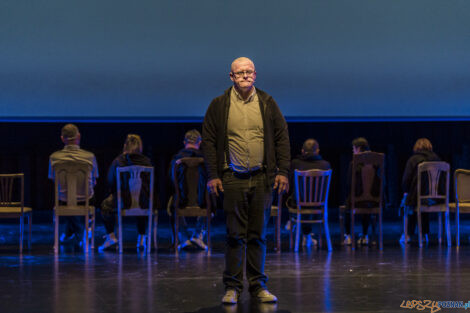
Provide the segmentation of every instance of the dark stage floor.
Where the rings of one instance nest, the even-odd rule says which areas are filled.
[[[440,246],[435,241],[420,250],[415,242],[405,248],[398,244],[400,224],[385,224],[388,235],[383,253],[375,246],[359,248],[355,251],[336,245],[330,254],[326,250],[306,249],[298,253],[288,252],[287,245],[281,255],[272,251],[272,239],[266,261],[266,272],[270,278],[268,285],[271,291],[279,297],[279,304],[262,306],[250,300],[248,293],[244,293],[238,306],[224,307],[219,303],[223,293],[221,275],[224,266],[223,245],[223,226],[215,227],[215,246],[211,255],[196,250],[184,251],[177,256],[169,250],[165,242],[169,237],[169,228],[160,227],[161,244],[157,253],[144,254],[132,248],[135,236],[134,224],[126,224],[126,234],[129,242],[122,256],[114,250],[103,253],[94,252],[87,255],[66,246],[57,257],[52,252],[52,228],[48,225],[34,225],[34,248],[18,256],[15,238],[17,225],[1,225],[2,234],[0,250],[0,312],[216,312],[438,312],[427,307],[422,311],[401,307],[403,300],[461,301],[465,303],[470,300],[470,249],[467,239],[459,249]],[[442,312],[457,312],[463,310],[441,308]],[[98,228],[98,235],[102,234],[103,228]]]

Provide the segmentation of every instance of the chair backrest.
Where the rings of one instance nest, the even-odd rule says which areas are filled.
[[[53,169],[55,173],[54,179],[55,183],[55,206],[59,208],[59,201],[61,200],[65,202],[67,207],[76,207],[78,202],[85,202],[85,206],[88,207],[89,203],[91,185],[90,187],[90,179],[92,167],[88,163],[76,161],[64,161],[54,165]]]
[[[17,207],[17,206],[21,207],[21,212],[23,212],[24,202],[24,173],[19,173],[17,174],[0,174],[0,207]],[[14,201],[16,193],[17,195],[19,190],[19,201]],[[19,185],[19,189],[15,188]]]
[[[121,186],[125,183],[121,180],[124,178],[128,180],[125,185],[128,186],[131,199],[130,206],[126,209],[142,209],[139,202],[140,198],[141,191],[144,183],[148,183],[149,184],[148,205],[149,205],[148,209],[153,210],[153,197],[154,175],[154,168],[150,166],[146,166],[132,165],[134,166],[118,167],[116,168],[117,190],[117,203],[119,211],[124,208],[123,201],[122,190]],[[142,174],[144,174],[145,172],[148,176],[149,180],[148,182],[143,182]]]
[[[418,204],[421,204],[421,199],[445,199],[448,203],[449,185],[449,181],[450,165],[445,162],[440,161],[438,162],[423,162],[418,165],[417,190],[417,196]],[[427,182],[427,185],[424,184]]]
[[[352,155],[353,156],[351,173],[352,177],[350,195],[352,207],[357,207],[357,204],[364,203],[376,203],[378,207],[382,205],[384,172],[384,164],[385,154],[369,151],[368,151]]]
[[[327,207],[328,196],[331,178],[332,170],[320,170],[312,169],[314,170],[300,171],[295,169],[295,189],[297,208],[300,209],[303,207],[318,207],[322,206]]]
[[[470,202],[470,170],[461,169],[457,169],[454,173],[454,180],[455,198],[456,202],[463,203],[468,202],[466,203]]]
[[[204,199],[199,199],[201,191],[205,198],[206,196],[206,190],[205,186],[200,186],[200,181],[201,169],[204,170],[204,159],[201,157],[183,157],[185,158],[178,159],[173,169],[173,182],[175,189],[175,208],[190,207],[200,207],[200,201]],[[179,180],[180,178],[178,174],[180,171],[181,167],[184,167],[184,179],[183,185],[182,187]],[[183,186],[184,190],[181,189]]]

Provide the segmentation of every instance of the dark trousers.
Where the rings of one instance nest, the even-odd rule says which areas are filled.
[[[370,214],[358,214],[361,216],[362,228],[362,233],[364,236],[368,234],[368,229],[370,224],[371,216]],[[351,233],[351,215],[350,211],[346,211],[345,214],[345,233],[348,235],[352,234]]]
[[[116,211],[114,202],[112,194],[102,201],[101,208],[101,213],[106,230],[107,234],[113,233],[115,229],[116,217],[117,209]],[[138,233],[143,236],[146,232],[146,226],[148,223],[148,217],[141,216],[137,216],[136,219]]]
[[[83,234],[83,230],[82,226],[84,223],[84,217],[82,216],[64,216],[60,217],[60,219],[65,221],[66,225],[66,236],[69,237],[74,234],[76,234],[80,239]],[[95,198],[93,197],[89,199],[89,205],[93,206],[95,202]],[[67,203],[68,202],[59,200],[59,205],[66,205]],[[77,205],[85,205],[85,204],[84,200],[83,202],[77,202]]]
[[[272,199],[272,193],[271,188],[267,185],[266,174],[261,172],[249,177],[240,177],[230,171],[226,171],[223,176],[224,198],[224,209],[226,217],[227,230],[225,270],[223,274],[223,281],[226,288],[234,288],[241,292],[243,285],[243,279],[244,259],[246,262],[246,274],[249,284],[249,292],[254,293],[266,286],[267,277],[264,273],[264,267],[266,252],[266,226],[269,219]]]
[[[408,215],[408,236],[410,236],[414,235],[417,224],[417,212],[412,213],[414,214]],[[422,219],[422,230],[423,234],[429,234],[429,213],[421,213]]]

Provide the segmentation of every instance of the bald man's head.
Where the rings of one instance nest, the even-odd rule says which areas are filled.
[[[252,68],[253,66],[253,71],[255,68],[254,64],[252,60],[246,57],[239,57],[234,60],[231,65],[231,71],[234,72],[234,66],[235,68],[240,64],[251,64]]]

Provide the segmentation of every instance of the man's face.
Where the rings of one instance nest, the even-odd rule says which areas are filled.
[[[360,153],[360,148],[355,146],[352,147],[353,153],[353,154],[357,154]]]
[[[256,77],[256,73],[254,65],[249,59],[242,59],[240,60],[236,60],[232,65],[230,74],[230,78],[234,83],[238,89],[243,90],[250,90],[255,82]]]

